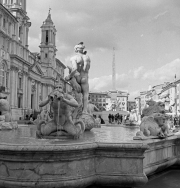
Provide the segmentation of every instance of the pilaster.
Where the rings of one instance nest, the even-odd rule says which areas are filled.
[[[28,86],[27,84],[28,90],[28,94],[27,98],[28,98],[27,102],[27,106],[30,110],[31,106],[31,80],[32,79],[28,78]]]

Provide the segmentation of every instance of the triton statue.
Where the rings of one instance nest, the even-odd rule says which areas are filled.
[[[72,135],[74,138],[77,138],[84,132],[85,128],[84,122],[81,120],[73,121],[73,112],[76,107],[78,107],[78,103],[72,96],[68,94],[63,92],[63,88],[62,84],[58,84],[57,86],[56,84],[55,90],[49,94],[47,99],[39,104],[39,107],[42,107],[50,103],[50,106],[53,112],[53,118],[52,120],[47,122],[43,121],[40,121],[37,127],[37,137],[50,136]]]

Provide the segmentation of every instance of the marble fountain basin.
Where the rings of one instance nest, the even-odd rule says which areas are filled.
[[[9,131],[0,131],[0,187],[7,188],[33,187],[44,188],[77,188],[84,188],[93,185],[101,186],[134,187],[138,187],[144,185],[148,180],[148,175],[164,169],[172,165],[179,165],[180,147],[180,135],[173,136],[163,140],[157,139],[143,141],[139,140],[132,140],[139,128],[126,128],[122,126],[103,126],[100,128],[94,128],[90,131],[85,132],[83,136],[78,141],[71,138],[63,137],[56,139],[37,139],[35,135],[36,127],[32,125],[19,127],[18,129]]]

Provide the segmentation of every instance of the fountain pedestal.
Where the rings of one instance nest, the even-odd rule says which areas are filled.
[[[121,127],[111,127],[111,128],[103,126],[99,129],[94,128],[90,131],[86,131],[81,139],[75,140],[64,137],[57,139],[36,139],[35,130],[32,126],[26,127],[22,127],[15,130],[5,131],[0,131],[0,187],[7,188],[36,188],[34,187],[43,188],[85,188],[91,185],[95,184],[103,187],[107,186],[126,187],[138,187],[143,185],[148,181],[147,176],[151,174],[167,168],[167,167],[180,164],[180,135],[171,136],[165,139],[132,140],[136,130],[129,129]],[[127,134],[129,135],[127,140]]]
[[[122,141],[115,143],[116,136],[114,136],[114,140],[107,137],[113,130],[115,134],[119,129],[115,128],[110,129],[103,127],[100,129],[96,129],[84,133],[85,137],[77,140],[64,138],[58,139],[35,139],[35,130],[25,131],[29,127],[25,127],[18,130],[0,132],[0,136],[4,134],[1,138],[0,149],[0,187],[11,188],[29,187],[50,188],[71,188],[80,187],[84,188],[90,185],[95,184],[103,186],[107,185],[111,186],[115,185],[121,187],[128,186],[128,187],[144,185],[147,181],[147,178],[143,171],[143,164],[144,152],[149,147],[142,143],[127,141],[122,142]],[[11,139],[12,134],[17,134],[18,138]],[[20,137],[20,132],[24,134]]]

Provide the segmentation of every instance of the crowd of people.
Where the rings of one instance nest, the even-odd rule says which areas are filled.
[[[105,122],[103,118],[102,119],[101,115],[97,115],[99,116],[93,114],[93,116],[97,125],[104,124],[105,124]]]
[[[112,124],[112,123],[121,124],[123,120],[123,115],[122,115],[118,113],[117,114],[113,115],[115,114],[110,114],[108,115],[109,123]]]

